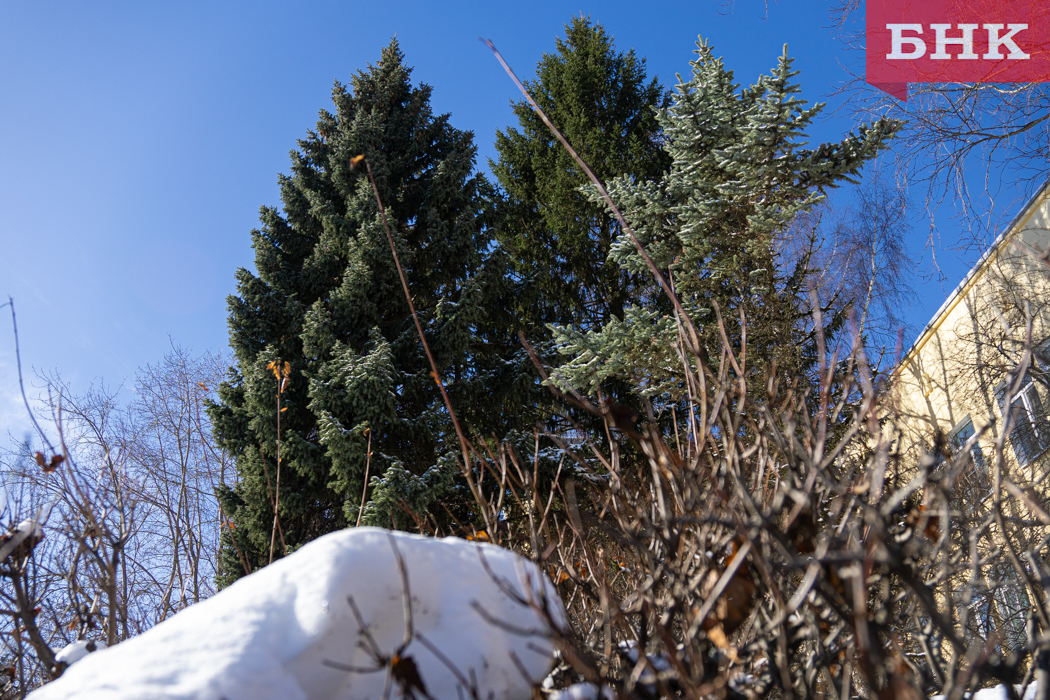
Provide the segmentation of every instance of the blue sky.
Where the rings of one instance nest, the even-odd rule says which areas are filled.
[[[511,123],[514,88],[478,37],[491,38],[521,77],[528,77],[573,15],[584,14],[603,23],[621,49],[634,48],[666,85],[686,72],[697,35],[709,38],[742,83],[772,68],[785,42],[796,59],[805,98],[826,100],[859,66],[831,28],[825,1],[764,3],[760,0],[669,2],[307,2],[184,2],[0,3],[0,294],[15,298],[27,380],[35,369],[59,371],[77,391],[100,379],[130,388],[137,368],[160,360],[173,341],[198,353],[227,346],[226,296],[234,292],[234,270],[252,265],[249,231],[256,226],[259,206],[279,204],[277,174],[288,169],[288,153],[330,103],[331,86],[374,61],[395,33],[417,80],[433,85],[433,109],[451,113],[454,126],[475,132],[482,167],[491,156],[494,131]],[[0,323],[0,427],[20,435],[26,425],[18,410],[13,341],[6,309]],[[945,298],[942,284],[926,284],[909,315],[918,329]],[[834,140],[855,125],[842,113],[822,121],[812,140]],[[940,258],[949,277],[960,278],[970,262],[945,249]],[[923,223],[914,228],[917,255],[928,231]],[[950,225],[940,235],[951,242]]]

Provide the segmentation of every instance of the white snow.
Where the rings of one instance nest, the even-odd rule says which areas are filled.
[[[553,586],[533,564],[502,548],[453,538],[434,539],[371,528],[357,528],[327,535],[132,639],[86,656],[53,682],[29,695],[32,700],[89,699],[126,700],[178,699],[211,700],[380,700],[389,669],[368,650],[370,635],[380,655],[390,659],[405,639],[403,588],[394,545],[404,562],[409,585],[414,636],[400,654],[413,660],[429,696],[441,700],[470,696],[463,683],[476,684],[478,696],[498,700],[528,700],[532,684],[541,682],[551,665],[553,647],[547,636],[550,628],[536,608],[546,606],[557,626],[564,626],[564,612]],[[348,598],[352,598],[368,630],[361,632]],[[391,698],[403,696],[394,681]],[[514,599],[532,600],[531,607]]]
[[[0,561],[3,561],[20,547],[26,548],[30,550],[44,538],[43,531],[39,519],[28,518],[20,522],[11,533],[3,536],[2,544],[0,544]],[[28,545],[22,546],[28,540]]]
[[[598,686],[592,683],[586,682],[571,685],[565,689],[554,692],[549,696],[549,700],[615,700],[616,694],[614,690],[608,686],[602,686],[600,695]]]
[[[17,533],[26,533],[26,537],[30,537],[38,541],[43,539],[44,536],[42,528],[39,522],[33,518],[27,518],[22,521],[16,526],[15,531]]]
[[[106,648],[106,641],[98,640],[79,640],[69,644],[56,654],[55,659],[56,663],[63,663],[70,665],[78,661],[90,653]]]

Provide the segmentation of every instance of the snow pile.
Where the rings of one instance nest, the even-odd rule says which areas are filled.
[[[82,699],[309,700],[381,698],[389,681],[394,699],[408,686],[420,698],[417,679],[430,697],[442,700],[473,695],[463,686],[476,685],[477,697],[510,700],[531,698],[531,683],[540,683],[553,661],[545,616],[535,610],[546,607],[558,626],[564,625],[564,612],[552,585],[535,566],[505,549],[453,538],[434,539],[370,528],[358,528],[330,534],[229,587],[212,598],[187,609],[136,638],[86,656],[55,681],[31,694],[32,700]],[[404,649],[406,606],[412,618],[411,636]],[[405,606],[403,579],[407,580],[412,604]]]
[[[61,650],[55,656],[56,664],[64,664],[68,666],[78,661],[88,654],[102,649],[106,648],[106,642],[101,640],[80,640],[69,644]]]

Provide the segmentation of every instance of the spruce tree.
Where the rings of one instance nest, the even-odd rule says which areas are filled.
[[[239,269],[237,295],[229,298],[230,337],[236,361],[210,412],[220,444],[236,455],[239,482],[219,496],[230,522],[224,553],[227,581],[268,562],[277,486],[278,438],[281,452],[279,524],[288,549],[357,521],[366,465],[374,478],[365,522],[387,525],[405,522],[401,501],[420,510],[455,491],[457,444],[404,298],[375,198],[363,165],[355,167],[354,156],[364,155],[373,170],[424,332],[457,411],[467,423],[484,432],[498,423],[500,397],[507,395],[506,365],[484,340],[497,324],[485,300],[503,295],[503,257],[489,254],[492,189],[476,171],[472,134],[451,127],[448,115],[433,115],[428,85],[413,86],[396,41],[390,42],[378,64],[354,75],[349,88],[336,82],[333,92],[334,112],[322,111],[317,125],[292,153],[291,175],[279,177],[283,211],[264,206],[259,229],[252,232],[257,274]],[[289,362],[290,379],[281,395],[280,436],[276,411],[278,384],[270,363],[279,368]]]
[[[490,166],[504,193],[497,238],[508,254],[520,286],[518,312],[534,341],[546,335],[546,323],[569,323],[591,330],[622,314],[639,281],[607,257],[620,231],[616,222],[603,205],[589,200],[584,189],[589,180],[526,102],[522,101],[513,104],[520,127],[497,133],[495,146],[500,157]],[[524,83],[533,97],[603,181],[619,176],[640,180],[658,178],[670,161],[661,148],[656,109],[666,105],[669,97],[656,78],[647,79],[645,62],[632,51],[616,52],[613,40],[602,26],[579,16],[566,26],[565,38],[556,40],[556,52],[545,54],[538,63],[535,80]]]
[[[823,199],[828,189],[857,179],[863,165],[873,159],[901,127],[898,121],[881,120],[839,141],[808,149],[805,133],[824,105],[807,106],[793,80],[796,75],[786,51],[772,72],[743,90],[734,82],[733,75],[705,42],[699,44],[690,79],[677,84],[671,106],[659,115],[671,167],[664,177],[643,181],[620,177],[607,187],[657,266],[669,277],[716,363],[721,345],[714,307],[719,308],[732,345],[741,339],[740,315],[746,318],[748,364],[762,383],[774,361],[783,373],[804,374],[814,355],[806,285],[808,258],[788,262],[779,257],[777,244],[793,220]],[[622,321],[615,319],[593,333],[562,326],[555,334],[561,349],[573,359],[558,372],[563,382],[593,391],[613,378],[638,382],[649,396],[680,396],[680,361],[676,355],[677,327],[663,305],[654,281],[648,293],[638,295]],[[647,269],[629,238],[621,234],[610,255],[630,273],[647,274]],[[591,201],[602,201],[592,190]]]

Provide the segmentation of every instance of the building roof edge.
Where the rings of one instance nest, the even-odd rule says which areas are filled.
[[[1048,177],[1040,188],[1026,203],[1011,220],[1009,224],[999,233],[993,242],[935,312],[908,349],[902,356],[893,373],[895,376],[925,344],[932,332],[940,325],[941,317],[954,306],[956,301],[982,269],[986,262],[996,254],[1010,236],[1016,232],[1016,228],[1040,201],[1050,195],[1050,177]]]

